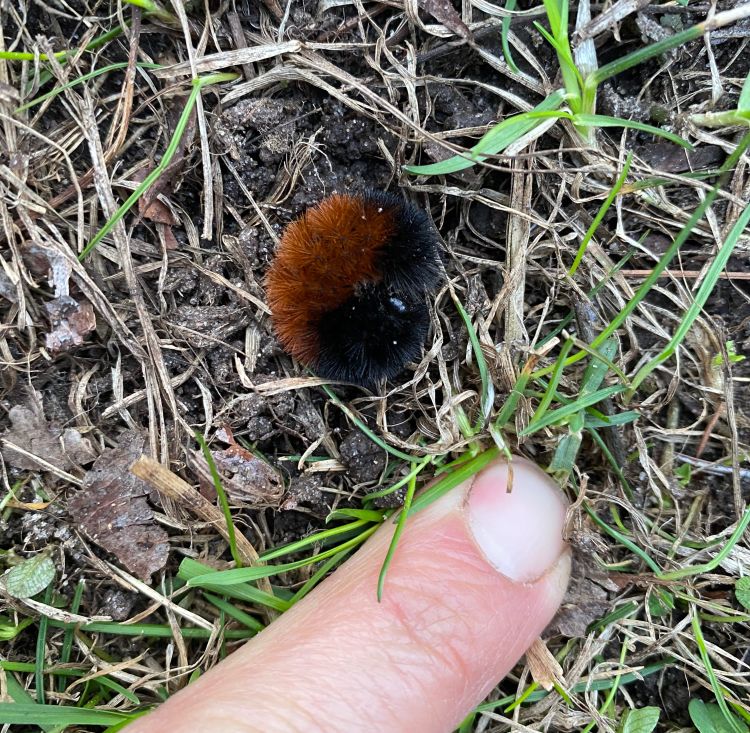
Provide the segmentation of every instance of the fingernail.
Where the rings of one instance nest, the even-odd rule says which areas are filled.
[[[508,464],[503,462],[494,463],[477,475],[471,487],[467,502],[468,522],[475,540],[490,564],[507,577],[516,582],[530,582],[539,578],[554,565],[566,547],[562,536],[567,503],[559,487],[537,466],[522,458],[514,458],[512,462],[512,492],[508,492]]]

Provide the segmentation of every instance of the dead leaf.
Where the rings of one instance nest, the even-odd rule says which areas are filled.
[[[215,527],[218,532],[229,542],[230,535],[223,512],[207,500],[185,481],[165,467],[148,457],[142,455],[131,467],[131,472],[154,488],[159,495],[183,505],[189,512]],[[258,563],[259,557],[254,547],[242,533],[236,533],[235,538],[238,551],[245,564],[252,565]],[[260,578],[257,585],[267,592],[272,592],[268,578]]]
[[[27,511],[42,511],[48,508],[53,503],[52,501],[42,502],[23,502],[12,499],[6,503],[6,506]]]
[[[169,251],[176,251],[179,247],[179,243],[173,232],[172,227],[164,225],[162,225],[164,229],[164,238],[165,248]]]
[[[84,343],[85,336],[96,328],[95,312],[92,305],[86,300],[77,300],[70,295],[70,278],[72,271],[72,265],[63,254],[50,247],[32,243],[23,250],[24,263],[35,276],[46,276],[50,285],[54,288],[54,299],[44,305],[51,323],[51,331],[45,336],[45,347],[54,354],[67,352]]]
[[[158,192],[154,193],[150,188],[139,198],[138,203],[139,212],[142,217],[156,223],[172,226],[178,224],[179,220],[172,212],[170,208],[158,198]],[[138,170],[133,176],[133,180],[141,183],[153,169],[153,165]]]
[[[159,195],[164,195],[167,199],[175,190],[175,181],[182,171],[185,164],[186,154],[195,136],[197,117],[194,109],[189,117],[173,157],[169,164],[164,169],[159,177],[144,193],[139,200],[139,211],[143,217],[155,222],[167,225],[176,225],[179,221],[165,204],[157,199]],[[176,105],[171,112],[169,122],[170,134],[172,134],[181,114],[182,104],[186,99],[179,97],[174,99]],[[141,183],[155,167],[153,163],[149,164],[135,173],[133,179]]]
[[[8,416],[12,425],[3,435],[2,455],[9,463],[17,468],[30,470],[39,468],[39,464],[31,458],[16,451],[6,443],[14,444],[64,471],[91,463],[96,457],[89,441],[73,428],[63,428],[46,420],[39,395],[36,393],[30,397],[27,405],[16,405],[10,409]]]
[[[278,507],[284,492],[283,482],[277,471],[267,463],[236,443],[228,427],[221,429],[222,438],[230,444],[226,450],[210,450],[221,479],[222,485],[230,500],[256,508],[269,507]],[[201,450],[194,450],[191,455],[191,464],[198,477],[202,495],[215,498],[214,484],[209,467]]]
[[[425,11],[448,29],[468,42],[473,42],[473,37],[470,30],[463,21],[459,13],[452,4],[450,0],[420,0],[419,4]]]
[[[180,221],[172,213],[168,206],[160,201],[158,198],[154,198],[150,203],[144,204],[142,199],[139,200],[140,205],[139,208],[140,212],[143,217],[157,223],[171,226],[175,225]]]
[[[18,303],[18,295],[15,284],[3,270],[0,270],[0,297],[4,298],[12,303]]]
[[[537,638],[532,644],[526,652],[526,660],[530,669],[534,681],[548,691],[552,690],[556,682],[563,687],[567,687],[562,668],[558,662],[541,639]]]
[[[657,171],[662,171],[672,173],[700,170],[719,166],[726,156],[720,147],[712,145],[702,146],[694,151],[688,151],[678,145],[668,142],[658,142],[639,146],[636,150],[636,154]]]
[[[605,588],[616,589],[617,585],[613,583],[607,574],[602,572],[595,561],[577,550],[573,555],[573,562],[570,582],[565,596],[558,612],[547,629],[547,633],[560,634],[569,638],[578,638],[585,637],[590,624],[602,618],[611,608],[610,593]]]
[[[143,218],[154,222],[163,233],[166,250],[175,250],[179,247],[177,240],[172,230],[172,226],[177,225],[180,221],[173,213],[169,206],[158,198],[160,191],[155,189],[157,184],[153,184],[138,200],[139,213]],[[136,172],[133,176],[134,180],[142,182],[153,168],[153,164]],[[168,194],[172,192],[170,184],[163,193]]]
[[[138,200],[138,207],[141,217],[153,222],[161,229],[166,250],[178,250],[179,244],[171,228],[180,223],[178,218],[173,212],[169,205],[158,197],[162,195],[167,202],[176,189],[176,180],[183,170],[186,157],[186,152],[195,135],[196,127],[196,116],[194,110],[190,116],[171,161],[162,172],[158,179],[148,188]],[[133,181],[142,182],[155,168],[154,163],[150,163],[133,174]],[[172,133],[177,122],[177,117],[171,120],[170,129]]]
[[[89,302],[79,302],[67,295],[63,295],[45,304],[45,309],[51,321],[52,330],[45,336],[45,346],[51,353],[56,354],[67,352],[84,343],[86,335],[96,328],[96,319],[93,307]]]
[[[148,484],[130,473],[129,468],[144,452],[145,439],[140,433],[130,432],[122,435],[118,447],[104,451],[84,478],[83,485],[69,500],[68,509],[72,518],[90,539],[105,550],[112,553],[127,570],[147,582],[151,579],[151,575],[165,567],[169,550],[167,532],[156,524],[153,512],[145,499],[150,490]]]
[[[69,281],[72,270],[72,266],[64,255],[52,248],[33,243],[24,249],[23,254],[24,262],[32,273],[38,276],[47,276],[49,283],[54,289],[55,298],[69,295]]]

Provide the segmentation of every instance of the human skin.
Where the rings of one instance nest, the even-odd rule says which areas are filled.
[[[408,520],[387,576],[382,601],[376,599],[377,578],[395,527],[389,522],[379,529],[356,554],[309,595],[220,664],[151,713],[128,726],[127,733],[214,733],[293,733],[366,731],[370,733],[449,733],[496,686],[548,624],[563,598],[570,571],[570,553],[563,539],[566,505],[562,493],[536,465],[517,457],[512,462],[512,491],[508,493],[508,466],[499,460]]]

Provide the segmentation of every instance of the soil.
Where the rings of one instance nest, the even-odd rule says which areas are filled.
[[[4,484],[13,496],[0,521],[0,547],[22,559],[50,549],[58,572],[44,602],[68,609],[80,580],[87,581],[77,614],[132,620],[148,608],[148,601],[104,563],[118,563],[153,588],[173,579],[186,555],[216,567],[230,567],[228,543],[190,511],[140,482],[129,490],[144,503],[135,519],[109,507],[107,521],[159,530],[145,551],[166,540],[165,563],[133,565],[126,549],[101,546],[80,502],[101,464],[115,477],[128,472],[118,447],[138,438],[148,453],[205,495],[194,432],[205,435],[213,452],[230,451],[238,476],[270,469],[265,490],[231,494],[234,521],[258,552],[309,536],[338,508],[360,508],[365,494],[389,486],[410,470],[359,430],[352,414],[398,451],[458,458],[466,447],[449,404],[458,394],[471,421],[480,414],[481,379],[465,327],[444,286],[432,301],[433,321],[424,359],[375,395],[347,385],[333,386],[345,412],[278,346],[264,300],[263,279],[284,226],[329,193],[372,188],[399,191],[428,212],[443,240],[445,274],[477,328],[494,385],[496,415],[533,348],[572,313],[566,329],[588,343],[580,302],[602,278],[608,262],[626,272],[588,301],[595,334],[618,313],[641,282],[662,255],[699,202],[691,172],[715,171],[742,137],[738,129],[698,130],[689,115],[733,108],[750,66],[746,21],[712,35],[712,61],[702,38],[617,76],[599,90],[599,113],[646,122],[689,137],[696,147],[689,153],[646,132],[603,129],[597,133],[599,151],[574,144],[571,131],[558,124],[521,154],[446,177],[410,177],[401,167],[448,157],[438,138],[470,147],[488,126],[516,112],[508,94],[536,103],[542,98],[514,77],[500,74],[481,54],[500,55],[500,26],[475,7],[474,45],[432,34],[425,2],[419,27],[394,4],[376,6],[375,21],[358,23],[354,5],[292,3],[282,37],[311,44],[298,58],[276,57],[221,69],[239,72],[239,82],[206,87],[202,95],[205,136],[194,114],[179,152],[143,205],[134,207],[80,266],[59,252],[76,253],[107,220],[90,144],[81,130],[86,99],[93,99],[112,189],[118,205],[164,154],[190,91],[185,77],[138,73],[124,139],[113,148],[125,76],[115,69],[15,117],[36,133],[8,124],[0,150],[3,191],[0,286]],[[679,353],[650,375],[627,406],[618,399],[615,412],[638,409],[642,417],[619,430],[615,442],[629,486],[625,493],[600,446],[586,438],[575,468],[597,495],[618,497],[626,526],[667,565],[670,551],[646,525],[704,540],[737,523],[737,499],[750,500],[749,475],[700,470],[750,456],[750,359],[718,359],[732,341],[737,355],[750,354],[750,247],[743,238]],[[642,306],[618,331],[618,367],[630,377],[662,348],[695,294],[696,276],[709,264],[748,192],[745,160],[713,208],[713,218],[696,229]],[[545,638],[555,651],[629,598],[643,603],[647,568],[581,513],[571,524],[578,574],[565,607]],[[72,48],[118,23],[107,4],[71,2],[0,7],[6,49],[29,50],[40,37],[54,50]],[[524,267],[524,329],[514,342],[505,338],[509,285],[506,241],[515,175],[523,164],[534,170],[529,247]],[[647,7],[596,38],[600,64],[706,18],[708,4]],[[608,211],[574,281],[564,273],[615,178],[620,147],[636,154],[632,180],[666,174],[672,181],[649,198],[632,192]],[[212,9],[215,35],[204,55],[235,47],[231,13],[251,46],[270,42],[279,25],[262,5],[224,3]],[[686,699],[711,696],[680,668],[627,686],[634,699],[659,706],[674,724],[687,725]],[[188,59],[182,31],[142,16],[135,24],[138,59],[168,65]],[[522,439],[517,436],[538,403],[525,397],[507,433],[513,449],[547,466],[566,431],[564,424]],[[24,89],[23,102],[54,87],[31,62],[0,61],[0,88]],[[557,59],[525,15],[511,26],[556,89]],[[6,644],[4,659],[34,661],[39,617],[15,598],[9,609],[36,620]],[[168,639],[108,638],[101,643],[115,659],[148,654],[161,661]],[[651,641],[639,636],[638,664],[671,655],[669,614]],[[97,51],[96,67],[128,61],[130,41],[125,34]],[[738,637],[707,622],[705,635],[731,654],[739,651]],[[698,594],[721,587],[730,606],[732,573],[726,568]],[[293,592],[310,576],[309,568],[272,581]],[[560,388],[574,398],[583,368],[566,371]],[[197,46],[205,19],[197,6],[188,10]],[[51,636],[47,660],[60,662],[61,630]],[[213,183],[213,222],[206,228],[206,179]],[[603,520],[616,526],[606,499],[591,498]],[[693,480],[680,481],[681,454],[693,459]],[[719,71],[723,94],[711,101],[712,62]],[[286,64],[298,73],[265,82],[262,76]],[[401,505],[404,489],[377,502],[382,509]],[[71,71],[72,79],[93,68],[89,53]],[[516,47],[515,58],[529,78],[540,78]],[[236,85],[259,80],[256,88],[227,100]],[[387,39],[379,53],[353,44],[374,44],[381,30]],[[167,615],[157,608],[141,620],[163,624]],[[553,365],[558,349],[539,357],[538,368]],[[202,658],[201,643],[190,643],[189,662]],[[156,702],[157,691],[143,688],[141,703]],[[406,65],[421,81],[407,89]],[[684,517],[697,506],[694,525],[683,526]],[[356,83],[382,98],[379,107]]]

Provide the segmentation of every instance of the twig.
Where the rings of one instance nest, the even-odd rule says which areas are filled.
[[[696,279],[702,275],[701,271],[696,271],[666,270],[658,275],[659,278],[673,278]],[[725,271],[718,276],[722,279],[735,280],[750,280],[750,272],[738,271]],[[652,270],[646,269],[622,269],[619,274],[626,277],[644,278],[651,275]]]
[[[131,473],[150,484],[160,495],[176,502],[203,520],[209,523],[229,542],[229,535],[224,516],[221,511],[181,478],[156,461],[146,456],[141,456],[130,468]],[[257,551],[244,535],[237,533],[235,537],[238,552],[247,566],[257,566],[261,564]],[[269,594],[273,594],[269,578],[262,578],[257,581],[259,588]]]

